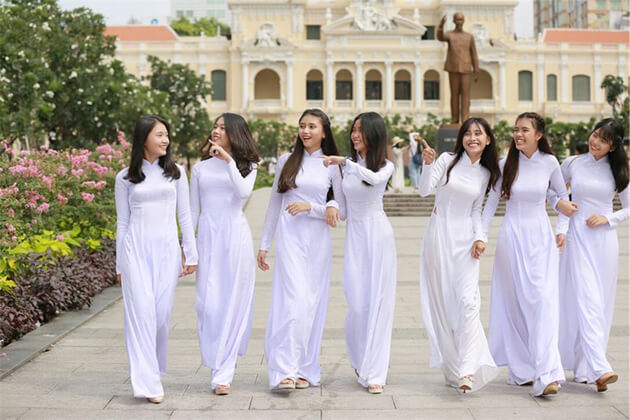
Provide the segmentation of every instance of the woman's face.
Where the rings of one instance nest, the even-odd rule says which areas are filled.
[[[534,123],[531,118],[521,118],[515,124],[513,132],[513,137],[517,150],[521,151],[528,157],[532,156],[538,148],[538,142],[542,136],[542,133],[537,132],[535,128]]]
[[[216,121],[212,130],[211,134],[211,138],[213,142],[220,146],[229,153],[231,148],[229,137],[225,129],[224,117],[219,117]]]
[[[324,137],[323,125],[320,118],[313,115],[307,114],[299,121],[299,136],[303,143],[305,149],[310,154],[321,148],[321,144]]]
[[[351,140],[354,148],[357,152],[357,153],[363,157],[365,157],[368,147],[366,139],[365,139],[361,130],[361,120],[357,119],[352,128],[351,136]]]
[[[591,134],[589,138],[589,152],[593,155],[596,160],[598,160],[607,155],[611,150],[611,143],[605,140],[601,135],[600,128]]]
[[[490,139],[485,132],[482,126],[477,123],[473,123],[468,128],[463,137],[463,146],[471,161],[474,162],[480,158],[486,146],[490,144]]]
[[[157,122],[149,133],[144,144],[144,158],[152,162],[162,156],[166,155],[168,146],[170,142],[167,129],[165,125],[159,122]]]

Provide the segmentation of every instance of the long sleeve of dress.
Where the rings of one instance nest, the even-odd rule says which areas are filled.
[[[562,171],[559,164],[558,166],[556,162],[557,166],[551,175],[550,182],[550,188],[554,191],[557,198],[558,199],[555,204],[561,199],[568,200],[568,194],[565,182]],[[569,220],[565,216],[561,214],[559,218],[558,222],[556,226],[556,234],[566,234],[568,230]]]
[[[242,176],[234,160],[232,160],[228,165],[229,169],[228,171],[230,179],[239,197],[243,200],[249,197],[252,193],[256,178],[257,172],[257,167],[252,168],[251,172],[245,177]]]
[[[630,219],[630,188],[626,187],[624,190],[619,193],[619,197],[623,208],[613,213],[604,215],[608,220],[610,226],[615,227],[619,224],[626,220]]]
[[[269,251],[271,247],[280,215],[283,199],[282,194],[278,192],[278,181],[287,158],[286,156],[279,159],[271,189],[270,201],[269,202],[265,218],[261,240],[259,249],[265,251]]]
[[[549,188],[547,194],[547,201],[558,213],[558,221],[556,225],[556,234],[566,234],[569,227],[570,218],[557,210],[557,204],[562,198],[560,193],[556,192],[554,188]],[[572,156],[564,160],[560,167],[561,172],[565,186],[571,182],[571,163],[576,156]],[[564,198],[568,200],[568,195]]]
[[[190,206],[192,221],[193,231],[197,231],[198,222],[201,210],[200,205],[199,173],[198,167],[194,165],[191,172],[190,185]]]
[[[502,175],[496,183],[490,190],[489,195],[482,213],[481,220],[482,235],[480,240],[482,240],[487,243],[488,241],[488,232],[496,211],[500,197],[500,193],[502,182]],[[502,171],[503,169],[501,164]]]
[[[345,220],[347,216],[346,198],[342,188],[342,184],[343,178],[341,172],[338,167],[331,167],[332,172],[332,181],[333,191],[335,198],[334,202],[338,205],[339,214],[340,220]],[[326,205],[330,206],[331,202]]]
[[[392,175],[394,170],[394,166],[391,162],[387,161],[385,165],[376,172],[373,171],[357,163],[350,160],[346,160],[346,165],[345,170],[347,174],[357,174],[362,181],[364,181],[373,186],[385,182],[387,182]]]
[[[423,161],[422,171],[418,187],[420,196],[424,197],[429,195],[434,192],[446,168],[446,162],[451,155],[447,153],[443,153],[433,164],[425,164]]]
[[[186,261],[186,265],[197,265],[198,261],[198,256],[191,213],[188,181],[186,173],[183,167],[178,165],[180,172],[180,178],[176,180],[177,198],[177,213],[179,224],[183,237],[182,244]]]
[[[482,214],[483,203],[485,196],[485,191],[486,185],[484,184],[478,196],[473,203],[472,210],[472,218],[474,237],[474,241],[479,241],[487,242],[487,235],[485,235],[483,230],[481,218]]]
[[[128,197],[129,192],[128,187],[128,181],[123,179],[125,171],[118,174],[115,181],[115,200],[117,219],[116,250],[116,274],[121,274],[121,261],[123,241],[127,233],[130,213]]]
[[[330,178],[334,195],[334,199],[329,201],[324,205],[313,202],[309,202],[311,209],[307,214],[308,216],[319,219],[325,219],[326,215],[326,211],[329,206],[338,209],[340,212],[340,217],[342,217],[339,200],[344,198],[341,186],[341,173],[338,166],[334,165],[329,167]],[[343,217],[345,218],[345,199],[344,202],[344,213]]]

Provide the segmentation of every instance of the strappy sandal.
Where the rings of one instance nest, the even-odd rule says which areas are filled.
[[[599,392],[603,392],[607,391],[608,387],[607,385],[610,384],[614,383],[618,380],[618,376],[616,373],[612,372],[608,372],[601,376],[596,382],[597,391]]]
[[[277,389],[280,390],[290,391],[295,389],[296,387],[296,382],[294,378],[287,377],[278,384]]]
[[[466,393],[468,391],[472,390],[473,385],[474,381],[474,377],[469,375],[468,375],[459,379],[458,387],[459,389],[462,393]]]
[[[554,381],[547,385],[544,390],[542,394],[543,396],[547,396],[554,395],[558,394],[559,388],[559,383]]]
[[[307,379],[298,377],[295,383],[295,389],[305,389],[309,388],[310,384]]]
[[[230,386],[229,384],[227,385],[218,385],[216,386],[214,391],[216,395],[229,395],[230,393]]]
[[[157,397],[149,397],[148,396],[147,401],[154,404],[159,404],[163,402],[164,398],[164,396],[159,396]]]
[[[379,394],[383,393],[384,389],[383,385],[371,384],[369,385],[368,386],[368,393],[373,394]]]

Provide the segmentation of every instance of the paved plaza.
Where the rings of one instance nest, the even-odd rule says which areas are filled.
[[[382,395],[370,395],[359,385],[346,357],[344,326],[346,305],[341,284],[344,241],[344,225],[333,231],[333,275],[328,314],[320,358],[323,370],[321,387],[298,390],[289,395],[273,393],[268,390],[266,366],[263,355],[263,341],[271,292],[271,272],[257,272],[254,321],[247,357],[239,360],[231,396],[215,396],[210,389],[209,369],[201,366],[196,331],[196,315],[194,311],[194,277],[190,276],[181,280],[176,292],[169,346],[168,374],[163,379],[166,395],[163,404],[154,405],[132,397],[124,342],[122,304],[120,300],[59,341],[51,348],[0,381],[0,419],[45,419],[125,418],[134,419],[364,419],[537,419],[627,419],[629,414],[628,379],[629,347],[628,324],[629,269],[628,223],[619,227],[620,247],[620,274],[612,332],[608,352],[609,359],[621,378],[607,393],[597,394],[595,387],[571,383],[572,375],[567,375],[568,382],[557,397],[550,399],[530,397],[531,388],[507,386],[505,367],[492,383],[477,393],[461,395],[454,389],[445,387],[441,371],[427,368],[431,350],[422,323],[419,302],[418,269],[421,238],[429,217],[390,218],[396,234],[399,270],[391,363],[387,385]],[[496,218],[490,236],[490,243],[481,265],[482,321],[487,326],[492,263],[500,218]],[[260,238],[269,189],[255,191],[246,208],[256,245]],[[273,267],[273,253],[268,260]]]

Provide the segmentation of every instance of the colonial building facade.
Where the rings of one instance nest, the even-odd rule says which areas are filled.
[[[628,80],[627,60],[629,39],[627,31],[548,30],[538,39],[516,40],[514,36],[514,0],[382,0],[230,0],[232,38],[178,37],[168,27],[152,26],[107,27],[107,32],[118,37],[117,54],[131,72],[141,76],[150,72],[146,59],[149,54],[188,65],[212,81],[213,93],[208,99],[208,111],[212,116],[227,111],[265,119],[275,119],[294,123],[305,108],[322,107],[336,122],[343,122],[362,111],[373,110],[389,116],[396,114],[413,117],[417,123],[423,123],[429,113],[445,117],[450,115],[448,76],[443,68],[447,46],[434,38],[441,16],[448,16],[447,30],[451,29],[453,13],[462,12],[467,18],[463,29],[474,34],[481,69],[472,89],[471,114],[495,121],[502,119],[512,120],[520,112],[533,110],[560,120],[577,121],[611,114],[600,82],[607,74],[618,75]]]

